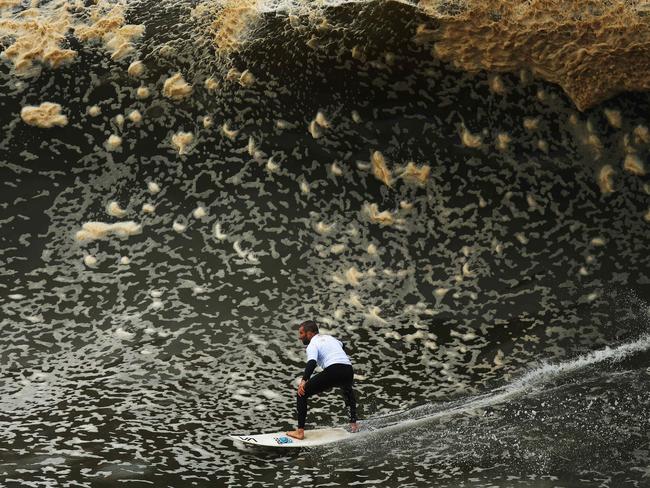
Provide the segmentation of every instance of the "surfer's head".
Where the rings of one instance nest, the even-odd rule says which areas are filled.
[[[314,336],[319,333],[319,331],[317,323],[311,320],[309,320],[300,324],[298,330],[299,338],[304,345],[308,345],[313,337]]]

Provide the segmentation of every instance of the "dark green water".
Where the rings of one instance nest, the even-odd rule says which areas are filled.
[[[650,484],[648,304],[650,273],[647,178],[623,172],[623,136],[649,120],[646,94],[625,94],[570,121],[574,106],[557,87],[504,75],[506,96],[490,92],[486,74],[457,73],[431,59],[428,47],[411,43],[417,20],[407,7],[377,2],[369,7],[350,5],[325,11],[336,30],[323,35],[320,50],[306,48],[312,28],[289,30],[284,14],[267,13],[252,45],[234,60],[237,67],[256,74],[251,88],[227,81],[215,94],[205,91],[201,81],[223,67],[205,61],[207,47],[192,43],[179,19],[188,6],[133,5],[130,21],[149,25],[137,52],[148,68],[141,81],[126,76],[127,61],[111,62],[100,47],[81,47],[76,63],[19,83],[7,64],[0,69],[0,186],[0,379],[0,485],[5,486],[419,486],[642,487]],[[357,376],[357,390],[364,431],[350,442],[291,454],[246,449],[225,438],[230,433],[273,431],[293,427],[295,382],[305,363],[294,325],[311,317],[349,345]],[[389,188],[373,176],[370,155],[381,150],[393,171],[410,161],[431,166],[431,177],[420,187],[400,178]],[[37,129],[20,120],[20,107],[45,101],[60,103],[70,120],[65,128]],[[133,221],[142,226],[140,234],[78,243],[75,233],[91,222]],[[346,421],[342,402],[334,393],[310,403],[309,427],[338,425]],[[178,104],[160,95],[165,78],[180,70],[195,85],[192,97]],[[602,196],[595,174],[605,162],[616,166],[615,193]],[[372,222],[363,208],[374,202],[403,223],[385,226]],[[178,155],[169,142],[178,131],[192,131],[195,140],[187,155]],[[600,159],[581,141],[588,124],[604,144]],[[307,128],[321,110],[332,125],[315,140]],[[177,39],[174,56],[163,58],[151,47],[167,37]],[[623,129],[608,126],[603,108],[621,110]],[[116,124],[115,115],[141,111],[143,124]],[[477,149],[461,144],[463,129],[484,139]],[[112,133],[122,137],[122,149],[107,152],[103,144]],[[513,141],[505,152],[494,147],[497,133],[507,132]],[[114,200],[127,212],[122,219],[108,214],[105,207]],[[366,41],[365,61],[351,58],[350,48]],[[152,90],[150,99],[138,100],[134,91],[142,84]],[[232,141],[218,129],[224,123],[239,131]],[[539,117],[538,130],[522,126],[525,117]],[[98,103],[103,113],[94,119],[85,110]],[[648,159],[648,146],[634,146],[641,160]],[[358,285],[349,280],[352,267],[361,273]],[[202,125],[206,114],[215,119],[213,128]],[[249,137],[261,152],[248,154]],[[147,191],[150,181],[160,185],[160,193]],[[388,50],[396,55],[392,65],[384,61]],[[146,203],[156,206],[152,215],[141,210]],[[279,168],[268,171],[269,157]]]

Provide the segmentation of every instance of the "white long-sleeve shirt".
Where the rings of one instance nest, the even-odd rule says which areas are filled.
[[[320,367],[324,369],[333,364],[352,364],[346,353],[344,352],[342,343],[331,335],[318,334],[313,336],[306,350],[307,354],[307,361],[315,360]]]

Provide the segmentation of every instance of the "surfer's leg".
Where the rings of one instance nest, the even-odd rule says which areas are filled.
[[[344,379],[340,389],[349,412],[349,421],[351,425],[351,430],[356,432],[357,428],[356,400],[353,385],[354,374],[351,366],[347,372],[346,370]]]
[[[298,429],[304,429],[306,421],[307,409],[307,399],[306,394],[302,396],[297,396],[297,402],[296,406],[298,417]]]
[[[350,423],[356,423],[357,419],[356,412],[356,400],[352,384],[344,386],[340,388],[346,405],[349,411],[349,417]]]
[[[304,439],[304,430],[306,422],[307,408],[307,388],[305,385],[305,392],[302,396],[296,395],[296,406],[298,421],[298,427],[296,430],[287,432],[287,436],[293,437],[297,439]]]
[[[300,429],[304,429],[306,421],[307,409],[307,404],[308,398],[328,389],[334,386],[334,379],[329,371],[327,369],[317,374],[307,381],[304,388],[305,394],[302,396],[297,396],[298,428]]]

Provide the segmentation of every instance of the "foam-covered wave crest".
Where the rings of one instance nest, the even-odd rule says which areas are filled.
[[[392,36],[395,12],[391,5],[402,4],[397,15],[411,17],[410,38],[400,39],[400,45],[414,43],[430,47],[433,56],[462,70],[529,74],[560,85],[580,110],[585,110],[620,92],[650,90],[650,9],[645,2],[590,0],[497,1],[469,0],[423,0],[417,3],[380,0],[314,2],[307,0],[209,0],[196,3],[162,2],[151,6],[148,1],[103,0],[90,7],[46,2],[37,8],[22,10],[17,2],[0,2],[0,39],[8,44],[3,56],[12,63],[17,74],[32,76],[41,65],[56,68],[73,61],[77,54],[68,41],[65,33],[71,29],[79,42],[102,40],[113,62],[135,55],[142,50],[167,56],[187,38],[195,48],[204,46],[199,65],[204,66],[211,55],[220,65],[250,48],[253,55],[259,42],[277,42],[265,27],[277,24],[277,17],[286,17],[286,30],[309,38],[309,46],[316,49],[324,45],[335,45],[342,49],[350,38],[355,38],[357,57],[367,51],[381,51],[383,46],[374,44]],[[170,8],[177,10],[177,25],[159,29],[156,25],[127,24],[127,16],[144,9],[154,18]],[[353,22],[338,22],[339,11],[354,8]],[[138,41],[146,29],[147,40]],[[46,41],[38,42],[43,31]]]
[[[650,89],[650,19],[648,6],[643,2],[591,0],[586,2],[573,0],[516,1],[512,2],[473,0],[424,0],[417,3],[389,1],[312,2],[307,0],[277,1],[248,0],[244,2],[204,2],[194,10],[210,14],[210,30],[217,53],[229,55],[246,47],[247,41],[263,30],[254,30],[264,15],[286,15],[290,27],[313,31],[315,46],[324,32],[335,33],[334,40],[341,40],[356,30],[364,30],[364,16],[380,31],[391,32],[390,19],[377,23],[377,7],[398,3],[414,7],[400,10],[414,19],[413,37],[404,41],[431,45],[433,56],[464,70],[532,74],[537,77],[560,85],[581,111],[623,91],[644,91]],[[336,9],[348,8],[350,4],[359,4],[356,22],[345,25],[333,25],[327,18],[336,16]],[[360,45],[359,50],[382,47]],[[373,43],[368,35],[366,43]]]

